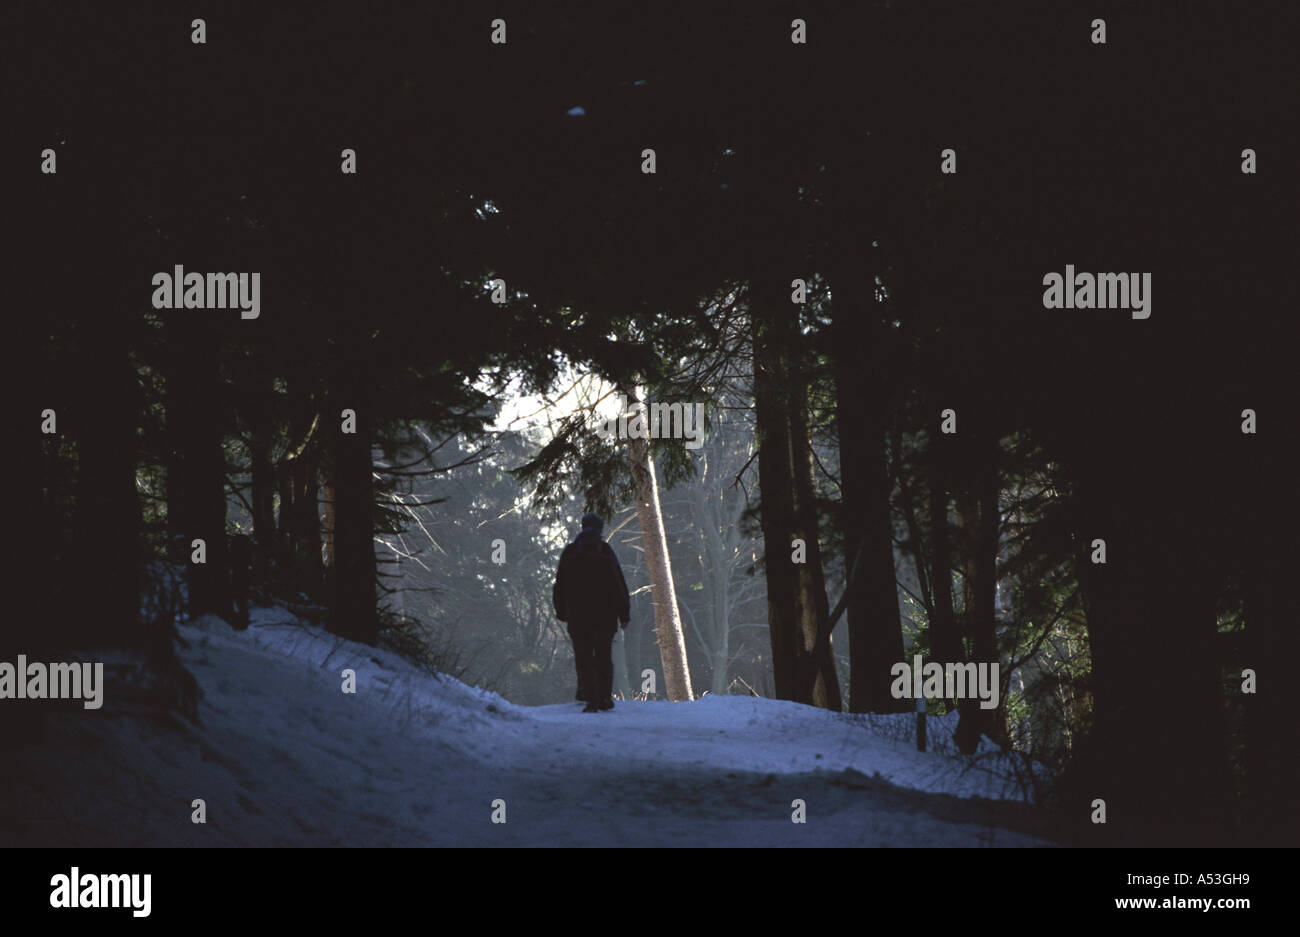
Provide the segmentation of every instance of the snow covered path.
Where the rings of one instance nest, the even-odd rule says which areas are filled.
[[[346,642],[290,621],[282,610],[261,609],[248,632],[238,633],[213,618],[179,628],[190,646],[181,656],[203,689],[199,725],[129,704],[114,705],[112,683],[101,711],[50,714],[42,744],[23,750],[0,782],[0,845],[163,845],[954,846],[1039,844],[1028,807],[995,798],[1015,795],[1003,780],[942,754],[917,752],[912,744],[886,737],[850,717],[780,701],[742,697],[706,697],[694,703],[622,702],[610,713],[583,714],[579,703],[523,708],[448,678],[432,679],[393,654]],[[341,693],[343,669],[356,670],[356,695]],[[206,802],[207,824],[191,823],[192,800]],[[807,823],[791,823],[793,800],[805,801]],[[504,800],[507,823],[492,823],[493,801]]]

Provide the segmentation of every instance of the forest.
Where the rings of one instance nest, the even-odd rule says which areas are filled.
[[[177,627],[214,615],[238,633],[267,608],[530,708],[572,703],[575,656],[551,603],[557,563],[585,511],[600,514],[631,591],[631,625],[613,642],[615,698],[693,705],[703,696],[775,699],[864,718],[916,713],[914,693],[895,694],[897,664],[994,665],[996,706],[946,685],[920,708],[947,721],[960,756],[990,745],[1020,765],[1060,842],[1096,845],[1295,845],[1300,773],[1289,661],[1300,661],[1294,566],[1296,126],[1286,73],[1295,61],[1266,4],[1236,18],[1199,17],[1177,6],[943,4],[878,1],[675,8],[573,2],[562,13],[525,5],[207,13],[200,43],[189,12],[111,14],[90,3],[23,8],[33,76],[14,143],[16,279],[31,289],[11,319],[16,367],[10,369],[21,607],[0,630],[0,660],[77,660],[109,650],[140,660],[159,704],[196,716],[201,697]],[[46,710],[0,702],[4,744],[38,744]]]

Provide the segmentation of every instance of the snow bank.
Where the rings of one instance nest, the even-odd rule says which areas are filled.
[[[1010,780],[940,753],[919,753],[908,739],[887,737],[914,716],[876,717],[878,723],[773,699],[706,696],[695,703],[619,702],[612,713],[585,714],[578,703],[526,708],[444,676],[430,676],[395,654],[344,641],[276,609],[254,609],[250,628],[240,633],[213,617],[181,625],[182,659],[203,690],[197,726],[177,716],[114,704],[111,684],[100,712],[49,714],[44,742],[23,752],[23,768],[0,782],[0,844],[164,845],[1028,845],[1041,840],[1004,828],[1014,817],[997,800],[1018,796]],[[344,670],[355,671],[356,694],[343,694]],[[807,823],[791,823],[794,801],[803,800]],[[203,799],[207,823],[192,823],[195,799]],[[952,721],[930,719],[930,733],[951,731]]]

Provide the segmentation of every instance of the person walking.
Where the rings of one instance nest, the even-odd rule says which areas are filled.
[[[581,530],[575,539],[564,548],[558,565],[553,591],[553,604],[557,618],[566,625],[573,644],[578,682],[576,699],[586,703],[584,713],[614,709],[612,697],[613,670],[611,645],[619,626],[626,628],[630,621],[630,597],[621,566],[612,548],[602,539],[603,521],[597,514],[585,514],[581,521]]]

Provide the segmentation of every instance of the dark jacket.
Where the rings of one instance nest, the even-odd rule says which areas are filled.
[[[630,602],[629,593],[620,563],[611,547],[601,539],[599,531],[588,529],[582,531],[574,541],[566,546],[561,556],[553,589],[553,602],[557,618],[562,622],[613,626],[616,620],[626,625],[630,620]]]

